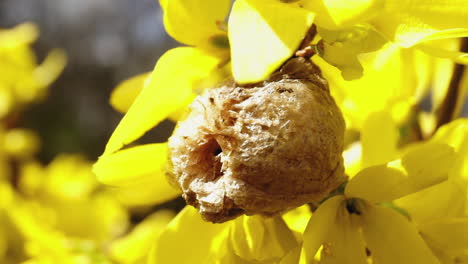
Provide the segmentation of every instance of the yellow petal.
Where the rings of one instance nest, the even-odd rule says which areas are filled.
[[[121,200],[128,204],[149,203],[157,203],[166,201],[175,198],[181,193],[167,182],[163,167],[167,159],[167,143],[155,144],[144,145],[123,150],[109,155],[103,156],[94,164],[93,170],[100,182],[114,186],[118,186],[117,193]]]
[[[405,217],[392,209],[370,205],[362,213],[362,229],[365,240],[375,262],[381,264],[438,264],[439,262],[432,253],[418,233],[414,225],[408,221]]]
[[[327,236],[321,255],[320,264],[367,264],[366,248],[360,230],[360,225],[358,217],[355,215],[349,214],[345,206],[340,207]]]
[[[230,239],[235,253],[240,257],[247,260],[264,261],[271,261],[278,260],[286,256],[286,254],[298,245],[293,233],[287,226],[281,217],[267,218],[260,216],[244,216],[235,220],[235,221],[231,227]]]
[[[203,220],[196,209],[190,206],[186,206],[169,224],[161,234],[152,251],[149,263],[173,263],[182,264],[205,263],[213,252],[217,252],[218,248],[214,247],[216,238],[222,235],[230,223],[218,224],[214,224]]]
[[[456,63],[463,64],[468,64],[468,53],[444,49],[437,46],[431,43],[423,43],[425,44],[420,44],[416,46],[419,49],[431,55],[436,57],[449,59]]]
[[[36,80],[40,85],[44,87],[49,85],[58,78],[58,77],[62,72],[65,67],[67,60],[66,53],[62,50],[57,50],[52,50],[47,56],[42,63],[36,68],[34,72],[34,76]]]
[[[356,25],[346,29],[334,31],[327,30],[319,27],[317,29],[319,34],[323,40],[323,50],[320,55],[330,64],[340,69],[342,75],[345,80],[350,80],[359,79],[363,73],[363,69],[358,58],[359,54],[375,51],[382,47],[387,42],[375,29],[368,25]]]
[[[160,1],[164,14],[164,24],[168,34],[178,41],[188,45],[201,45],[217,35],[224,34],[218,27],[217,23],[223,22],[228,14],[231,3],[231,0],[172,0],[168,1]]]
[[[300,244],[294,248],[287,253],[281,260],[279,263],[280,264],[298,264],[301,256],[302,245]]]
[[[36,25],[32,23],[23,23],[11,29],[0,29],[0,50],[6,49],[10,49],[19,45],[29,44],[35,41],[39,35],[39,31]]]
[[[439,128],[436,133],[431,140],[437,142],[449,144],[452,147],[459,153],[466,151],[468,146],[468,118],[461,118],[453,121]]]
[[[93,167],[93,171],[97,176],[98,180],[105,184],[116,186],[123,186],[149,174],[155,174],[156,172],[160,172],[167,159],[167,143],[160,143],[158,144],[153,144],[143,145],[123,150],[106,156],[100,157]]]
[[[406,51],[395,45],[389,44],[377,51],[359,55],[359,60],[364,69],[364,75],[359,79],[348,81],[343,78],[339,70],[331,66],[323,61],[320,56],[314,56],[313,61],[317,63],[322,70],[324,76],[329,82],[331,92],[344,114],[347,120],[350,128],[355,128],[361,130],[363,123],[372,112],[387,111],[392,113],[393,120],[398,124],[403,122],[406,118],[411,106],[415,104],[421,95],[420,90],[422,87],[426,87],[430,65],[428,62],[428,56],[421,52],[416,50],[410,50]],[[408,65],[407,57],[418,59],[415,65]],[[394,112],[397,105],[408,105],[403,110]]]
[[[132,105],[115,130],[108,142],[104,154],[109,154],[116,151],[125,145],[130,143],[138,138],[165,118],[180,107],[191,94],[194,82],[206,77],[216,67],[219,62],[219,58],[211,56],[200,50],[188,47],[182,47],[167,51],[158,61],[147,85],[137,97]]]
[[[304,233],[304,247],[306,255],[307,260],[311,262],[322,244],[324,243],[328,233],[334,222],[336,218],[338,208],[343,204],[344,200],[344,196],[336,196],[331,198],[326,201],[315,211],[310,220]]]
[[[380,202],[388,202],[407,194],[411,192],[410,186],[408,181],[408,177],[401,171],[393,168],[388,167],[385,165],[380,165],[367,168],[361,171],[349,181],[345,189],[345,195],[350,198],[352,197],[361,198],[373,203]]]
[[[397,156],[397,150],[396,148],[399,136],[397,126],[388,112],[381,111],[383,112],[377,112],[370,114],[366,121],[364,123],[361,133],[362,155],[361,168],[364,168],[375,165],[384,164],[396,158]]]
[[[112,257],[120,263],[126,263],[131,264],[139,261],[143,262],[148,254],[152,244],[174,216],[173,212],[166,210],[160,210],[144,219],[143,222],[139,223],[129,234],[112,242],[109,251]]]
[[[360,143],[361,142],[355,142],[346,147],[348,148],[344,150],[343,155],[345,171],[346,175],[348,175],[350,179],[353,177],[360,171],[361,167],[361,163],[362,147]]]
[[[40,141],[37,135],[33,132],[29,130],[17,128],[8,130],[4,136],[4,140],[3,145],[4,151],[10,155],[19,158],[23,158],[30,157],[38,151],[40,145]]]
[[[304,205],[302,206],[301,206],[291,210],[284,214],[282,216],[284,220],[290,229],[294,231],[302,234],[303,233],[312,214],[309,206],[308,205]]]
[[[419,190],[426,187],[439,183],[448,178],[448,174],[455,162],[457,156],[452,147],[445,144],[435,143],[423,143],[409,148],[403,156],[401,160],[403,166],[407,172],[410,180],[415,190]]]
[[[467,186],[468,180],[468,119],[458,119],[453,121],[446,125],[439,128],[434,136],[433,135],[432,141],[444,143],[448,144],[455,149],[458,153],[458,157],[455,162],[455,164],[450,172],[449,177],[454,180],[459,182],[462,186]]]
[[[113,108],[122,113],[126,113],[137,96],[141,91],[145,85],[145,81],[150,77],[150,73],[143,73],[128,79],[119,84],[112,92],[110,100],[110,104],[111,104]]]
[[[303,0],[302,2],[305,8],[309,9],[317,14],[316,23],[318,26],[330,29],[334,29],[348,27],[359,22],[365,21],[377,15],[378,11],[383,8],[383,1],[377,0]]]
[[[468,218],[444,218],[446,217],[437,220],[424,223],[418,227],[422,235],[428,243],[442,251],[449,254],[454,255],[460,254],[464,252],[468,247]]]
[[[468,36],[468,21],[466,18],[468,15],[468,11],[465,0],[390,0],[385,3],[384,11],[373,22],[377,29],[384,34],[390,39],[403,47],[410,47],[424,41],[434,39],[453,38],[457,37]]]
[[[448,181],[443,182],[420,191],[401,198],[395,201],[396,205],[408,212],[412,220],[417,223],[421,223],[433,219],[444,217],[456,217],[460,216],[464,213],[467,197],[466,187],[459,186],[456,182]]]
[[[311,25],[314,17],[313,13],[301,8],[278,1],[264,0],[237,0],[234,4],[229,19],[229,37],[231,46],[232,68],[235,80],[240,83],[252,83],[260,81],[266,78],[284,62],[295,52]]]

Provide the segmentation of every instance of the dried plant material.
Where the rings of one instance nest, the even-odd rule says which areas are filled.
[[[251,215],[255,214],[272,215],[301,205],[305,203],[319,201],[344,181],[343,164],[341,155],[343,148],[344,122],[341,113],[330,95],[326,81],[322,78],[318,68],[303,58],[294,58],[289,61],[267,81],[248,87],[237,87],[233,83],[209,90],[203,95],[197,98],[191,106],[191,112],[185,121],[180,122],[169,142],[172,167],[172,179],[182,190],[187,203],[198,208],[202,216],[207,220],[213,222],[223,222],[244,214]]]

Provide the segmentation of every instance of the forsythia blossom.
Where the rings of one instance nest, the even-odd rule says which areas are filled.
[[[220,263],[282,264],[405,263],[468,263],[468,119],[456,118],[468,87],[467,61],[468,12],[466,0],[160,0],[165,28],[170,36],[186,46],[171,49],[159,58],[152,72],[141,74],[122,83],[112,93],[110,103],[125,115],[110,138],[103,154],[94,165],[77,155],[58,155],[49,165],[42,165],[33,157],[41,144],[34,132],[16,126],[10,121],[29,104],[44,97],[48,87],[63,70],[66,58],[61,51],[54,50],[38,65],[31,46],[38,34],[36,27],[28,22],[0,32],[0,263],[48,263]],[[179,122],[173,141],[128,146],[165,119]],[[216,224],[204,221],[200,203],[214,202],[224,222]],[[189,203],[178,213],[157,206],[182,195]],[[308,197],[309,186],[317,196],[288,203],[292,197],[280,192],[291,185],[294,195]],[[191,183],[174,174],[196,166],[204,171],[190,175]],[[429,95],[433,98],[431,109],[419,109],[420,103]],[[218,194],[227,189],[235,191],[236,202]],[[201,147],[206,155],[193,155],[193,146]],[[195,134],[202,136],[190,138],[192,144],[176,144]],[[218,180],[228,172],[233,181]],[[129,217],[137,212],[145,216],[137,220]],[[181,154],[180,163],[175,165],[173,155]],[[317,181],[332,175],[333,181]],[[173,151],[175,143],[180,151]]]

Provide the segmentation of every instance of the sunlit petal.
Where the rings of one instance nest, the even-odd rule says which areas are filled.
[[[403,47],[409,47],[424,41],[434,39],[453,38],[457,37],[468,36],[468,22],[466,18],[468,15],[468,11],[465,0],[391,0],[385,2],[385,11],[375,18],[374,24],[380,32],[384,33],[389,38]]]
[[[404,216],[389,208],[368,205],[365,211],[362,212],[362,219],[363,223],[362,228],[365,240],[375,262],[381,264],[437,264],[439,262],[429,249],[413,224],[408,221]]]
[[[138,138],[184,104],[185,100],[192,94],[192,89],[195,82],[209,75],[212,70],[218,65],[219,59],[197,49],[188,47],[182,47],[173,49],[168,51],[159,59],[147,85],[137,97],[132,105],[115,130],[108,142],[105,150],[105,154],[109,154],[117,150]]]
[[[395,204],[408,212],[412,220],[418,223],[442,217],[454,217],[461,216],[464,211],[467,198],[467,194],[466,187],[464,188],[456,183],[451,181],[446,181],[420,191],[401,198],[395,201]]]
[[[117,195],[128,204],[149,203],[154,203],[166,201],[177,197],[181,192],[169,184],[163,171],[163,167],[167,159],[167,143],[155,144],[144,145],[123,150],[117,152],[109,155],[103,156],[95,163],[93,169],[99,180],[108,185],[121,187],[117,191]]]
[[[313,21],[314,14],[304,9],[278,1],[264,0],[237,0],[234,4],[229,19],[229,37],[231,45],[232,69],[235,80],[240,83],[253,83],[263,80],[289,58],[295,52]]]
[[[374,165],[384,164],[396,158],[397,156],[397,149],[396,149],[399,136],[397,126],[388,112],[376,112],[369,115],[368,119],[364,123],[361,134],[362,154],[361,168],[365,168]]]
[[[219,29],[217,23],[222,23],[225,19],[228,13],[231,4],[231,0],[172,0],[168,1],[160,1],[164,14],[164,24],[168,34],[178,41],[188,45],[201,45],[208,41],[212,38],[225,33]]]
[[[324,27],[328,29],[334,29],[352,26],[353,24],[368,20],[377,14],[379,10],[383,8],[383,1],[379,0],[302,0],[301,2],[305,8],[312,10],[313,12],[317,14],[316,24],[321,27]]]
[[[119,84],[112,92],[110,100],[110,104],[118,111],[122,113],[127,112],[131,105],[134,101],[137,96],[141,91],[145,85],[145,81],[150,77],[150,73],[143,73],[128,79]]]
[[[202,263],[209,259],[212,252],[216,252],[217,248],[212,248],[216,237],[221,235],[230,224],[214,224],[203,220],[197,210],[190,206],[186,206],[169,224],[157,240],[150,257],[151,263],[174,263],[183,264]]]
[[[349,197],[355,197],[364,199],[371,202],[388,202],[407,194],[411,192],[411,189],[408,181],[408,177],[401,171],[393,168],[388,167],[385,165],[380,165],[367,168],[361,171],[354,177],[348,183],[345,190],[345,195]]]
[[[427,222],[418,226],[418,228],[425,239],[428,243],[449,254],[455,255],[463,253],[468,247],[468,218],[444,218],[446,217],[433,221]]]
[[[348,213],[347,208],[343,206],[338,209],[338,212],[336,218],[327,236],[321,256],[320,263],[325,264],[367,264],[366,248],[360,229],[360,225],[358,216]]]
[[[287,226],[281,217],[267,218],[260,216],[244,216],[235,220],[231,228],[231,234],[230,236],[233,248],[235,253],[242,258],[247,260],[264,261],[272,261],[281,259],[290,251],[298,245],[293,233]]]
[[[304,246],[306,257],[309,261],[313,261],[315,255],[327,237],[328,232],[333,226],[334,222],[336,218],[338,208],[343,204],[344,200],[344,196],[335,196],[326,201],[315,211],[310,220],[304,233]]]

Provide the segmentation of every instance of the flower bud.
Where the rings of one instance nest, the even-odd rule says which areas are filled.
[[[204,95],[198,97],[191,106],[191,112],[185,120],[181,121],[169,141],[170,159],[172,167],[171,180],[179,186],[187,203],[198,208],[204,219],[213,222],[223,222],[244,214],[251,215],[256,214],[273,215],[309,202],[318,202],[344,181],[344,173],[342,155],[344,131],[344,121],[341,113],[330,94],[327,83],[321,76],[319,69],[309,61],[302,58],[295,58],[290,60],[267,80],[261,83],[242,87],[230,84],[208,90]]]

